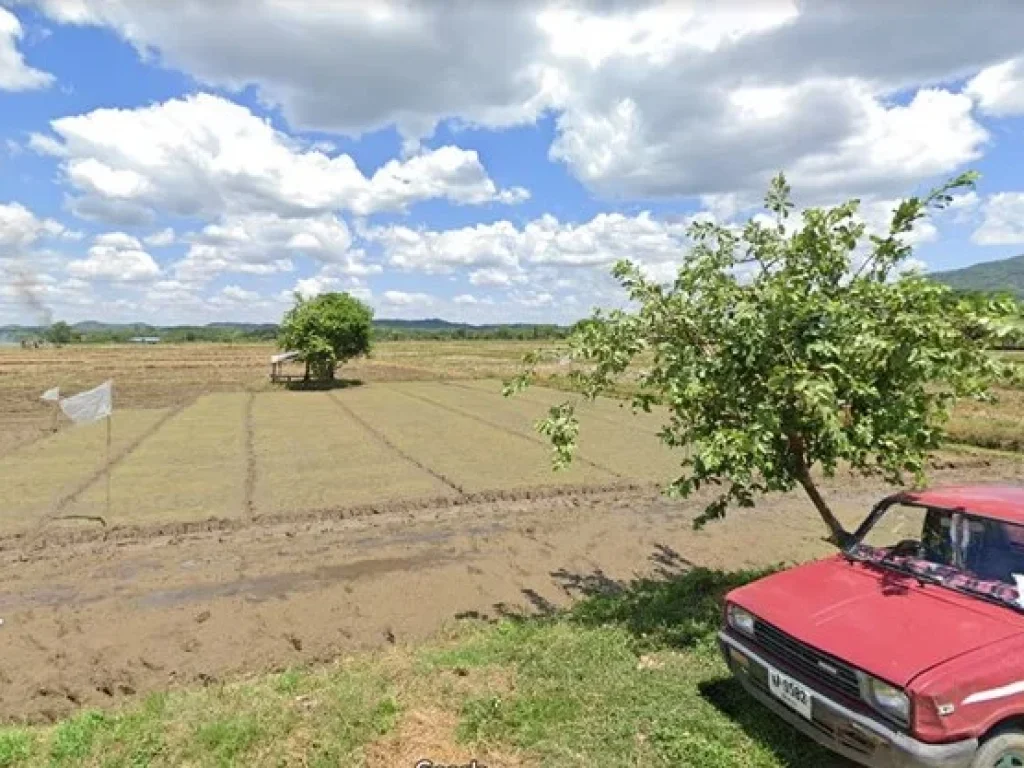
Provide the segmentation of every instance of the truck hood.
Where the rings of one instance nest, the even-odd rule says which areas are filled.
[[[961,595],[935,584],[920,585],[914,578],[861,562],[850,562],[839,556],[774,574],[733,591],[727,598],[793,637],[891,683],[906,687],[918,674],[952,658],[1024,631],[1024,618],[1010,609]]]

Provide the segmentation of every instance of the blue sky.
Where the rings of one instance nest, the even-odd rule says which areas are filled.
[[[828,204],[858,195],[868,226],[881,227],[895,202],[970,167],[983,173],[979,187],[915,233],[916,257],[929,270],[953,268],[1024,252],[1024,10],[1001,0],[972,3],[808,4],[787,0],[738,0],[721,4],[553,2],[484,4],[455,15],[438,2],[276,3],[268,0],[162,3],[141,0],[0,0],[0,323],[33,323],[54,318],[167,323],[278,319],[295,293],[347,290],[368,301],[382,317],[436,317],[469,321],[571,321],[621,299],[607,273],[615,259],[632,257],[656,276],[669,276],[686,248],[686,223],[699,212],[729,223],[750,218],[772,173],[787,171],[799,205]]]

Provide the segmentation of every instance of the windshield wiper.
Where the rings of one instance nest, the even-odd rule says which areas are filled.
[[[923,586],[930,583],[941,586],[946,586],[944,580],[938,576],[925,574],[919,572],[893,561],[891,552],[887,554],[878,560],[856,555],[845,550],[845,554],[852,560],[859,562],[876,565],[898,573],[912,577],[918,582],[919,586]]]
[[[914,578],[921,587],[927,584],[933,584],[970,597],[980,599],[993,604],[1009,608],[1018,612],[1024,612],[1024,605],[981,590],[977,590],[963,584],[959,584],[946,578],[937,575],[921,573],[893,561],[888,554],[880,559],[874,559],[858,555],[844,550],[844,554],[849,560],[878,566]]]

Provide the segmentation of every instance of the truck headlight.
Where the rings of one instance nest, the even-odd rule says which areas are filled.
[[[727,619],[729,626],[741,633],[751,637],[755,636],[754,635],[755,616],[748,611],[734,604],[730,603],[727,607]]]
[[[869,703],[882,713],[903,723],[909,722],[909,698],[902,690],[876,678],[868,676],[866,680],[866,692],[869,699]]]

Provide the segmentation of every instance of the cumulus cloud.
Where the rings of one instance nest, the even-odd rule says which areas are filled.
[[[160,275],[160,268],[151,256],[142,249],[142,245],[137,238],[122,232],[113,232],[97,236],[85,259],[70,261],[67,266],[68,273],[73,277],[85,280],[99,279],[120,282],[134,282],[152,279]]]
[[[460,267],[473,267],[470,279],[474,285],[510,285],[521,280],[521,270],[531,266],[550,265],[564,267],[606,266],[620,259],[627,258],[648,263],[666,262],[678,258],[686,244],[687,222],[667,222],[653,218],[648,211],[632,216],[616,213],[601,213],[585,223],[564,223],[547,214],[520,227],[506,221],[442,231],[434,231],[397,225],[369,229],[364,233],[367,238],[380,244],[389,263],[401,269],[431,273],[444,273]]]
[[[380,272],[381,266],[366,262],[363,250],[352,248],[352,236],[346,223],[330,213],[307,218],[284,218],[273,213],[225,217],[217,223],[208,225],[199,232],[185,235],[190,244],[184,258],[175,265],[176,274],[184,280],[203,281],[223,273],[270,274],[293,271],[293,257],[306,256],[322,264],[330,265],[336,274],[363,276]]]
[[[62,235],[67,231],[63,225],[51,219],[41,219],[19,202],[0,203],[0,245],[5,251],[0,253],[0,258],[12,255],[34,244],[43,237],[53,237]]]
[[[530,123],[547,112],[556,115],[556,140],[550,152],[591,188],[607,196],[652,197],[761,191],[768,176],[780,168],[795,170],[793,181],[825,195],[856,193],[889,197],[932,175],[945,174],[976,158],[986,135],[971,115],[971,97],[994,114],[1014,107],[1005,83],[1019,81],[1019,72],[1004,63],[1022,55],[1024,22],[1014,0],[909,0],[866,7],[852,0],[799,3],[794,0],[733,0],[713,4],[692,0],[647,0],[639,2],[529,0],[519,3],[478,3],[454,16],[433,0],[341,4],[332,13],[320,4],[254,0],[192,5],[185,15],[176,4],[141,0],[40,0],[47,13],[64,22],[108,25],[140,49],[209,83],[232,89],[255,85],[266,102],[280,105],[292,125],[357,134],[396,124],[412,149],[443,120],[491,128]],[[966,96],[943,85],[979,74]],[[112,189],[132,188],[132,177],[104,179]],[[487,199],[517,198],[516,190],[498,191]]]
[[[863,203],[860,208],[858,218],[866,224],[868,235],[887,236],[894,212],[901,201],[900,199],[870,201]],[[902,240],[913,247],[936,240],[938,236],[938,231],[934,221],[926,218],[916,223],[913,231],[902,236]]]
[[[68,181],[76,191],[75,212],[88,217],[135,224],[152,220],[156,212],[205,217],[269,213],[285,216],[308,216],[343,208],[362,215],[384,211],[402,211],[417,201],[444,198],[458,204],[522,201],[528,194],[519,188],[501,191],[487,173],[475,151],[446,145],[405,159],[389,161],[367,178],[348,154],[328,155],[318,149],[305,149],[245,107],[218,96],[202,93],[136,109],[102,109],[52,121],[52,128],[60,140],[32,137],[34,148],[61,156]]]
[[[984,69],[968,83],[965,92],[977,101],[980,110],[989,115],[1000,117],[1014,116],[1024,114],[1024,55]]]
[[[1013,245],[1024,244],[1024,192],[1002,192],[990,196],[981,207],[983,219],[981,225],[972,234],[972,241],[981,245]]]
[[[169,227],[151,234],[143,238],[146,244],[153,247],[165,247],[171,245],[175,242],[175,233],[172,228]]]
[[[471,272],[469,278],[471,283],[476,286],[509,286],[515,283],[524,281],[527,279],[524,273],[492,268],[486,268],[482,269],[477,269]]]
[[[219,296],[230,302],[239,303],[252,303],[261,299],[260,294],[254,291],[244,289],[236,285],[227,285],[220,291]]]
[[[54,80],[52,75],[29,66],[17,46],[24,34],[19,19],[7,9],[0,7],[0,90],[21,91],[43,88],[49,86]]]
[[[383,293],[383,299],[386,304],[392,305],[398,307],[427,306],[434,303],[434,297],[428,294],[421,292],[407,292],[395,290],[388,290]]]

